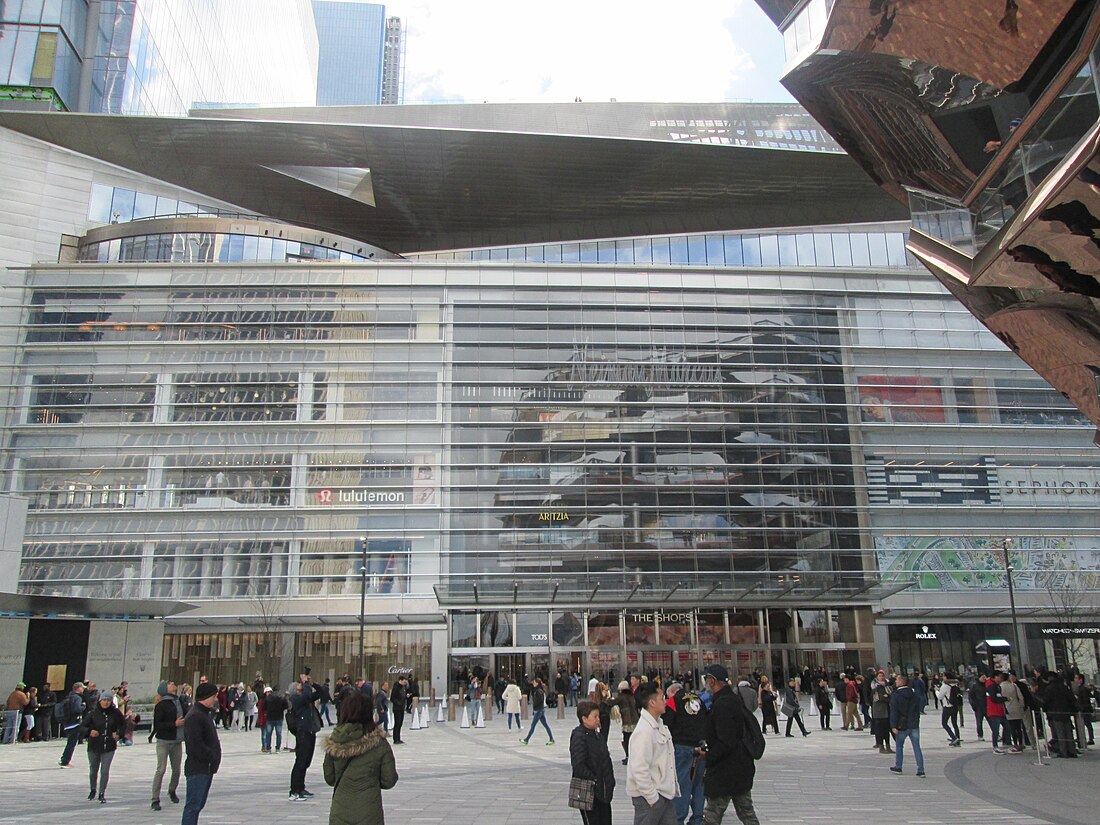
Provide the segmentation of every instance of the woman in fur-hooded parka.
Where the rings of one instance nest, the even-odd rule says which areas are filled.
[[[334,788],[329,821],[330,825],[385,825],[381,790],[393,788],[398,780],[393,751],[383,732],[372,725],[358,722],[347,722],[338,725],[324,744],[325,755],[323,769],[325,782]]]

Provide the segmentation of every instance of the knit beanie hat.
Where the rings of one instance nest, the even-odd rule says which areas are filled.
[[[217,686],[208,682],[199,685],[195,693],[196,701],[202,701],[217,694],[218,690]]]
[[[158,685],[157,692],[158,696],[164,697],[168,695],[168,681],[164,680]]]

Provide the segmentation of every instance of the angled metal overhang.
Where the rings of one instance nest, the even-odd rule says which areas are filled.
[[[908,211],[877,188],[846,155],[831,153],[620,138],[500,132],[385,125],[265,121],[219,118],[163,118],[1,111],[1,127],[186,188],[272,218],[357,239],[399,253],[446,249],[631,236],[906,219]],[[359,184],[368,168],[374,207]]]
[[[11,593],[0,593],[0,616],[13,617],[83,618],[96,619],[156,619],[170,617],[193,609],[194,605],[185,602],[145,599],[118,599],[52,596]]]
[[[640,608],[645,605],[679,609],[737,607],[818,607],[830,604],[873,604],[912,587],[914,582],[884,581],[880,578],[863,574],[840,576],[834,573],[788,572],[770,574],[748,573],[691,582],[666,575],[649,575],[640,586],[614,577],[592,577],[574,580],[483,578],[476,581],[456,579],[434,586],[440,607],[454,609],[507,609],[515,606],[596,609]]]

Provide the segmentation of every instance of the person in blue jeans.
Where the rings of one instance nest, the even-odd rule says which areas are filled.
[[[83,695],[85,688],[83,683],[78,682],[73,685],[72,690],[62,703],[61,718],[62,732],[66,739],[66,744],[62,755],[59,761],[59,766],[66,768],[70,766],[73,755],[81,736],[81,722],[84,711]]]
[[[529,743],[531,736],[534,732],[537,725],[541,722],[547,732],[549,738],[546,744],[551,745],[555,744],[552,731],[545,718],[546,700],[545,690],[540,679],[536,678],[532,680],[530,695],[532,710],[532,716],[530,729],[528,735],[519,741],[525,745]]]
[[[184,769],[186,780],[186,796],[181,825],[197,825],[200,813],[206,804],[213,778],[221,764],[221,749],[217,729],[210,714],[211,709],[218,704],[217,687],[210,683],[201,683],[195,693],[195,703],[184,718],[184,739],[186,750]]]
[[[674,803],[678,822],[687,825],[701,825],[704,821],[705,798],[703,780],[705,769],[705,752],[701,749],[706,739],[709,712],[698,693],[688,689],[677,683],[671,683],[668,689],[668,698],[662,718],[672,737],[674,747],[675,763],[680,793]],[[722,681],[728,680],[728,671],[716,665],[715,669]]]
[[[906,740],[911,741],[917,766],[916,776],[923,778],[925,774],[923,755],[920,746],[919,726],[922,709],[922,699],[908,684],[908,679],[903,673],[896,676],[896,687],[890,699],[890,727],[896,738],[896,754],[895,765],[889,769],[898,774],[903,772],[904,747]]]

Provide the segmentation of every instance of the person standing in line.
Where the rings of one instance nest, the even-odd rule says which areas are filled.
[[[769,726],[773,728],[775,734],[779,734],[778,716],[776,710],[776,702],[777,696],[767,676],[762,676],[758,693],[758,702],[762,715],[762,731],[766,731]]]
[[[710,665],[704,671],[704,682],[712,697],[706,736],[708,749],[703,780],[705,800],[703,825],[720,825],[731,802],[738,818],[743,825],[760,825],[751,796],[755,773],[755,760],[746,745],[750,733],[746,726],[756,724],[754,716],[738,694],[729,687],[726,669],[717,665]]]
[[[787,716],[785,733],[786,737],[793,737],[791,731],[792,723],[796,723],[804,737],[809,736],[810,732],[806,729],[801,717],[802,710],[795,684],[795,680],[793,678],[788,681],[788,686],[784,694],[781,711]],[[854,690],[854,683],[849,682],[849,686]]]
[[[890,729],[890,701],[895,688],[893,682],[889,680],[884,670],[879,670],[872,684],[871,726],[875,739],[875,747],[883,754],[894,753],[893,741]]]
[[[677,822],[687,825],[702,825],[705,801],[703,782],[706,753],[706,739],[709,713],[698,693],[683,687],[673,692],[675,685],[669,685],[670,694],[662,718],[672,737],[678,786],[681,791],[675,803]]]
[[[677,825],[675,801],[679,795],[674,748],[671,734],[660,719],[666,707],[663,692],[657,682],[647,682],[638,688],[635,697],[641,709],[639,722],[632,737],[632,744],[627,767],[627,789],[635,812],[634,825]]]
[[[244,689],[243,699],[240,701],[243,711],[244,731],[251,731],[256,724],[258,713],[258,697],[251,685],[247,685]]]
[[[522,730],[521,711],[521,707],[522,693],[519,687],[515,682],[514,678],[509,677],[507,685],[503,692],[504,706],[507,717],[508,729],[512,730],[512,722],[514,716],[517,731]]]
[[[580,723],[571,734],[569,752],[573,778],[593,781],[595,785],[594,802],[591,810],[581,810],[583,825],[611,825],[611,805],[615,784],[614,770],[606,743],[598,734],[599,724],[599,709],[586,699],[578,704],[577,716]]]
[[[622,728],[622,744],[624,755],[621,764],[625,765],[628,763],[630,738],[639,720],[639,711],[635,697],[629,683],[624,680],[618,684],[619,696],[613,700],[613,704],[619,708],[620,717]]]
[[[218,771],[221,760],[221,749],[217,728],[211,716],[212,709],[218,705],[218,688],[213,684],[203,681],[195,691],[195,703],[184,718],[184,740],[186,748],[186,758],[184,764],[184,772],[186,783],[186,796],[180,825],[197,825],[199,816],[207,801],[213,777]]]
[[[552,731],[545,717],[546,705],[546,693],[541,680],[536,677],[531,682],[530,698],[532,710],[531,725],[527,736],[519,741],[526,746],[540,721],[548,733],[547,747],[555,744]],[[593,694],[597,693],[594,688]]]
[[[25,683],[20,681],[7,698],[2,739],[0,739],[0,744],[14,744],[18,737],[23,713],[29,702]]]
[[[1040,692],[1041,701],[1049,724],[1052,749],[1052,756],[1060,758],[1077,758],[1078,754],[1072,731],[1072,722],[1078,710],[1075,696],[1063,672],[1048,673],[1043,676],[1043,685]]]
[[[390,703],[393,716],[393,744],[403,744],[401,737],[401,729],[403,724],[408,698],[407,686],[409,677],[401,673],[390,694]]]
[[[306,775],[313,759],[316,747],[316,735],[321,727],[321,721],[315,706],[318,694],[308,674],[302,673],[299,677],[295,693],[290,699],[292,716],[295,724],[293,732],[295,736],[295,759],[290,778],[289,802],[303,802],[315,795],[305,788]]]
[[[81,735],[81,721],[84,715],[84,707],[83,694],[86,686],[80,682],[76,682],[68,695],[62,703],[62,708],[60,712],[62,732],[66,739],[66,744],[58,764],[63,768],[70,767],[73,754]]]
[[[88,800],[97,799],[97,789],[99,804],[106,804],[105,791],[109,780],[111,764],[120,740],[125,720],[118,708],[114,706],[112,695],[104,693],[100,695],[97,705],[85,715],[81,723],[81,732],[87,740],[90,790]]]
[[[164,774],[169,763],[171,767],[168,795],[172,803],[179,803],[177,792],[180,780],[182,760],[184,714],[177,695],[178,689],[174,680],[162,681],[157,691],[159,699],[154,709],[152,727],[156,740],[157,765],[152,784],[151,811],[161,811],[160,795]]]
[[[1005,736],[1006,743],[1011,740],[1011,748],[1009,753],[1016,754],[1024,753],[1024,739],[1023,720],[1025,712],[1025,704],[1023,695],[1015,680],[1015,671],[1010,671],[1000,686],[1001,694],[1004,699],[1004,706],[1007,729]]]
[[[974,713],[976,724],[977,737],[978,741],[984,741],[984,729],[983,724],[986,717],[987,700],[985,682],[984,678],[980,674],[971,684],[968,691],[968,699]]]
[[[896,754],[895,765],[890,768],[892,772],[901,774],[903,770],[904,744],[907,739],[912,745],[917,768],[916,777],[925,778],[924,762],[920,744],[919,726],[922,709],[921,698],[908,684],[907,677],[899,672],[896,677],[896,687],[890,699],[890,727],[896,738]]]
[[[824,678],[820,678],[814,691],[814,701],[818,710],[820,726],[821,730],[831,730],[831,721],[832,699],[829,692],[826,680]]]
[[[986,702],[986,719],[990,726],[993,752],[999,755],[1005,753],[1004,745],[1007,738],[1007,729],[1005,711],[1005,699],[1001,691],[1001,686],[1004,676],[998,672],[985,682]]]
[[[948,736],[948,745],[953,746],[961,746],[961,736],[958,721],[958,716],[962,701],[961,687],[953,673],[947,672],[936,691],[936,696],[941,706],[941,725]]]
[[[334,787],[329,817],[329,825],[383,825],[384,818],[382,791],[395,787],[398,778],[393,751],[384,734],[373,719],[374,702],[358,692],[341,703],[336,728],[324,742],[323,774],[327,784]]]

